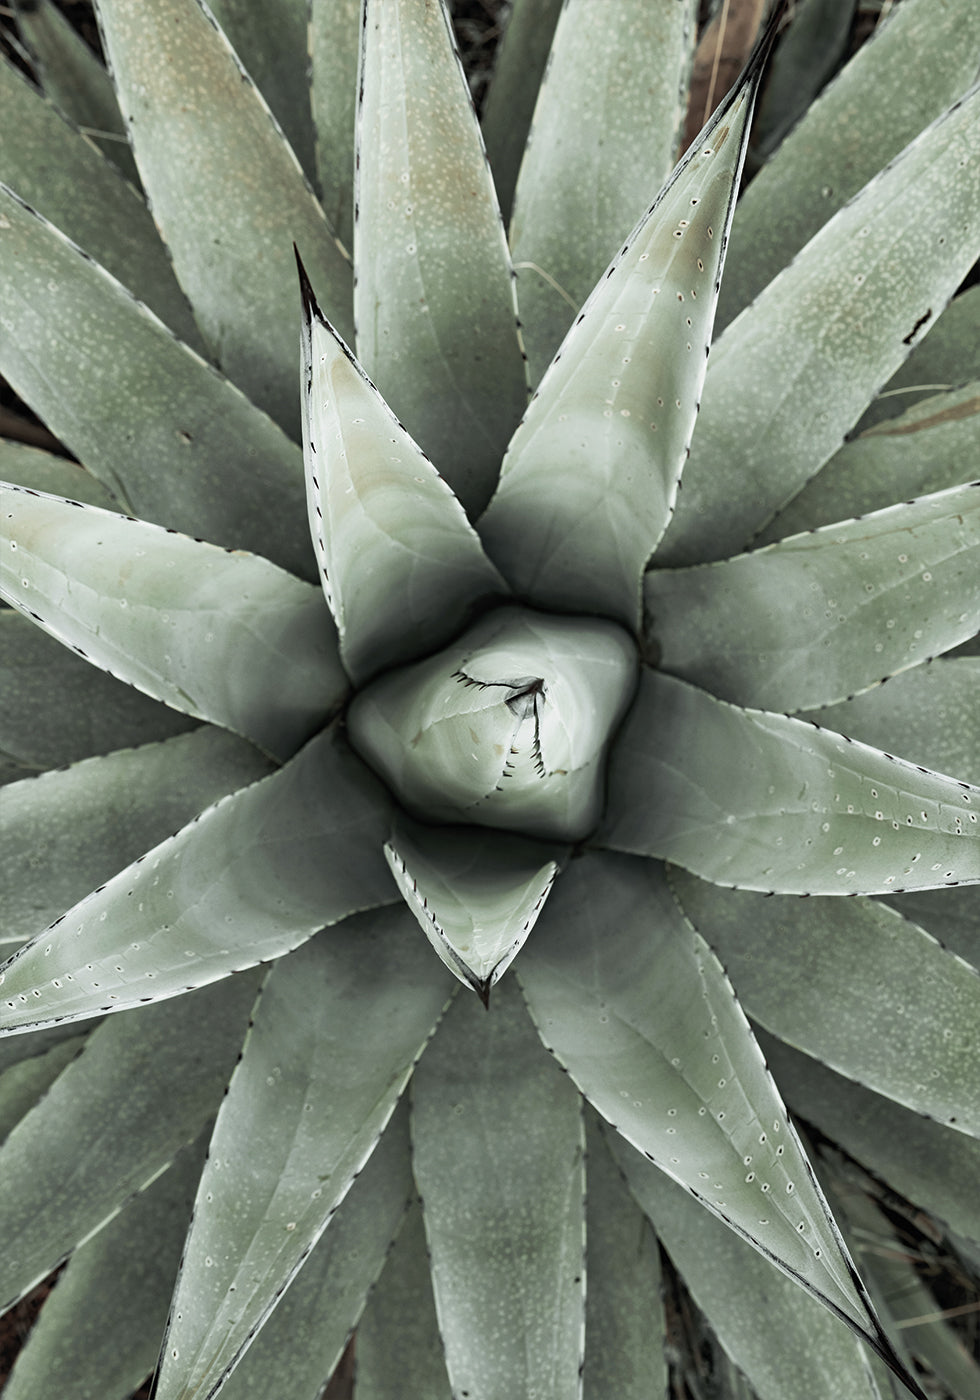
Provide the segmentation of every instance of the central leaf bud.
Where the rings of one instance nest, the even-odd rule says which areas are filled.
[[[634,694],[638,664],[635,643],[622,627],[603,619],[554,616],[515,606],[492,610],[445,650],[425,660],[388,672],[367,686],[352,702],[347,718],[351,743],[383,778],[410,812],[430,822],[463,822],[514,829],[533,836],[576,841],[590,834],[600,819],[604,797],[605,757],[612,737]]]

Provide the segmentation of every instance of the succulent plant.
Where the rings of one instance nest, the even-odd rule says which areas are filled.
[[[0,1303],[9,1304],[70,1258],[3,1394],[125,1397],[156,1365],[157,1400],[316,1400],[356,1326],[356,1398],[666,1397],[661,1243],[724,1349],[712,1394],[802,1400],[922,1395],[913,1356],[964,1397],[978,1369],[942,1323],[910,1342],[855,1243],[870,1228],[844,1172],[805,1143],[786,1108],[944,1223],[966,1262],[979,1259],[980,811],[980,494],[976,480],[980,288],[954,296],[976,259],[980,195],[980,13],[973,0],[906,0],[804,114],[784,73],[770,157],[735,207],[755,99],[778,19],[674,171],[697,22],[693,0],[516,0],[479,131],[442,0],[316,0],[294,0],[98,0],[109,77],[45,2],[18,7],[49,98],[5,62],[0,73],[0,370],[78,462],[1,441],[4,596],[4,965],[0,977]]]

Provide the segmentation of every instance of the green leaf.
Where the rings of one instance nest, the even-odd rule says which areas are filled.
[[[584,1136],[579,1095],[542,1050],[517,987],[511,980],[502,984],[486,1012],[469,997],[458,996],[414,1077],[412,1096],[415,1175],[423,1201],[435,1299],[453,1394],[467,1393],[476,1400],[507,1396],[517,1400],[563,1400],[578,1393],[584,1326]]]
[[[341,653],[348,671],[359,681],[395,664],[430,653],[456,636],[478,599],[507,591],[452,491],[395,417],[323,316],[300,264],[304,309],[303,358],[304,386],[303,430],[310,528],[320,565],[322,585],[340,632]]]
[[[451,972],[488,1004],[490,993],[526,941],[549,894],[558,866],[554,859],[541,863],[546,848],[501,832],[468,828],[433,828],[402,823],[383,851],[404,899],[434,949]]]
[[[880,687],[844,702],[805,716],[862,742],[892,752],[940,772],[954,774],[980,785],[980,712],[976,703],[980,688],[980,657],[962,657],[954,659],[938,658],[892,678],[885,688]]]
[[[19,442],[0,438],[0,480],[15,482],[23,487],[65,497],[108,510],[118,510],[119,504],[108,488],[78,463],[38,448]]]
[[[0,61],[0,122],[8,134],[0,149],[0,180],[95,259],[161,317],[179,337],[198,348],[200,342],[190,308],[176,280],[167,253],[158,236],[149,210],[132,185],[6,60]]]
[[[925,929],[948,948],[980,971],[980,907],[975,889],[970,887],[954,889],[916,892],[890,897],[885,902]]]
[[[735,707],[670,676],[643,668],[637,699],[618,737],[611,756],[607,815],[597,840],[607,847],[666,859],[718,884],[784,894],[877,894],[980,882],[980,790],[799,719]]]
[[[302,577],[316,576],[303,524],[305,511],[301,450],[238,390],[180,342],[116,280],[88,260],[55,229],[0,186],[0,374],[132,514],[235,549],[252,549]]]
[[[594,0],[570,0],[557,22],[546,72],[534,110],[531,134],[518,177],[510,230],[523,332],[533,383],[538,383],[580,308],[607,267],[611,255],[629,235],[667,179],[677,158],[696,23],[694,0],[651,4],[649,0],[620,0],[613,23],[597,11]]]
[[[853,24],[856,0],[803,0],[792,15],[791,21],[775,47],[753,132],[753,154],[757,161],[764,161],[807,113],[813,102],[846,55]]]
[[[379,1281],[371,1294],[357,1332],[355,1400],[402,1400],[407,1395],[432,1400],[452,1400],[433,1296],[421,1204],[417,1201],[410,1209],[396,1239]]]
[[[98,0],[103,40],[140,170],[156,220],[204,336],[222,370],[290,433],[297,425],[293,262],[290,244],[298,244],[339,328],[350,335],[351,267],[264,100],[200,0],[157,0],[149,8],[140,0]]]
[[[864,1346],[790,1279],[774,1271],[764,1258],[620,1138],[608,1134],[609,1145],[625,1173],[632,1190],[728,1355],[748,1378],[760,1400],[825,1400],[832,1395],[848,1396],[849,1400],[882,1400],[893,1393],[880,1390],[871,1375]]]
[[[193,727],[194,722],[95,668],[16,611],[5,608],[0,613],[0,756],[10,760],[10,777],[24,777],[37,770],[58,767],[116,748],[166,739]]]
[[[980,974],[899,913],[872,899],[801,901],[797,898],[721,889],[674,868],[668,879],[682,910],[724,964],[745,1011],[770,1032],[859,1083],[964,1132],[980,1137]]]
[[[571,862],[519,964],[519,977],[542,1039],[598,1111],[632,1144],[752,1245],[877,1347],[881,1340],[864,1292],[732,988],[707,944],[680,914],[659,866],[605,853]]]
[[[958,98],[977,76],[980,18],[974,0],[945,0],[939,7],[931,0],[903,0],[818,100],[747,189],[733,221],[729,265],[718,308],[719,326],[724,326],[765,287],[817,231],[887,163]]]
[[[174,996],[291,951],[321,929],[359,910],[391,902],[397,897],[380,851],[387,828],[387,798],[332,727],[314,740],[281,770],[213,805],[176,834],[111,879],[8,960],[0,974],[0,1032],[29,1029]]]
[[[760,48],[741,85],[730,94],[625,243],[575,321],[508,448],[497,490],[478,528],[491,557],[519,595],[544,607],[604,614],[635,630],[639,617],[642,573],[668,522],[696,420],[727,231],[764,53]]]
[[[905,413],[882,422],[844,444],[761,533],[758,543],[769,543],[795,533],[890,506],[894,501],[950,488],[972,480],[980,452],[980,379],[919,401]]]
[[[501,218],[466,82],[460,66],[443,0],[420,6],[413,0],[367,0],[362,38],[356,205],[354,302],[358,358],[413,437],[437,465],[472,519],[484,508],[494,488],[501,457],[526,403],[525,369],[520,348],[511,263]]]
[[[310,1400],[319,1395],[325,1378],[333,1372],[378,1276],[415,1186],[412,1180],[407,1104],[401,1101],[372,1154],[333,1215],[326,1230],[221,1391],[222,1400],[269,1400],[269,1396],[288,1396],[293,1400]],[[359,1326],[357,1343],[359,1375],[362,1356],[362,1331]]]
[[[44,1052],[33,1055],[0,1071],[0,1143],[4,1140],[16,1125],[46,1094],[63,1070],[77,1055],[85,1045],[87,1035],[81,1034],[52,1046]]]
[[[312,73],[310,94],[316,137],[315,145],[316,165],[322,207],[346,250],[353,250],[355,136],[361,8],[360,0],[332,0],[329,4],[317,3],[312,6],[309,23],[309,38]]]
[[[0,1197],[0,1226],[5,1246],[0,1261],[0,1305],[5,1308],[47,1275],[69,1252],[113,1218],[131,1196],[155,1180],[184,1145],[192,1141],[217,1109],[240,1048],[258,983],[257,975],[252,973],[225,981],[165,1007],[143,1007],[132,1015],[112,1017],[89,1036],[85,1051],[68,1066],[42,1101],[18,1124],[0,1150],[0,1171],[5,1187]]]
[[[815,235],[808,245],[721,337],[712,350],[698,426],[677,507],[657,560],[672,567],[725,557],[740,550],[829,459],[877,391],[936,320],[977,257],[975,231],[980,214],[980,163],[973,159],[980,130],[980,84],[945,113]]]
[[[759,1036],[765,1055],[791,1107],[907,1199],[915,1202],[972,1240],[980,1242],[980,1205],[975,1185],[980,1176],[980,1141],[914,1113],[849,1080],[760,1030]]]
[[[328,933],[277,964],[264,983],[239,1063],[218,1116],[177,1285],[170,1324],[162,1351],[157,1396],[164,1400],[211,1394],[235,1365],[318,1240],[376,1144],[443,1009],[448,993],[446,976],[421,942],[412,936],[404,909],[377,912]]]
[[[92,758],[72,767],[8,785],[0,803],[0,880],[5,895],[0,944],[8,950],[32,937],[65,910],[222,797],[268,774],[273,766],[257,750],[231,735],[209,726],[163,742]]]
[[[685,569],[651,571],[644,577],[647,646],[654,645],[661,668],[739,704],[790,713],[835,704],[973,636],[980,628],[980,486],[979,482],[943,491],[776,543],[722,562]]]
[[[42,1395],[58,1396],[60,1400],[126,1400],[154,1368],[205,1153],[207,1137],[183,1151],[163,1174],[75,1252],[20,1352],[4,1392],[4,1400],[33,1400]]]
[[[8,601],[87,660],[177,710],[231,728],[281,759],[291,756],[343,699],[347,684],[320,591],[256,555],[226,551],[148,523],[4,483],[3,502],[5,558],[0,575],[0,588]]]
[[[506,221],[509,217],[520,166],[524,153],[534,108],[547,62],[555,29],[562,7],[562,0],[514,0],[497,51],[484,105],[482,128],[500,207]]]
[[[16,6],[18,27],[26,40],[40,73],[44,92],[102,151],[132,183],[138,184],[139,177],[112,82],[105,68],[81,35],[50,0],[19,0]]]
[[[587,1236],[586,1350],[583,1390],[584,1400],[667,1400],[668,1382],[660,1259],[656,1237],[629,1192],[618,1166],[613,1161],[592,1114],[586,1115]]]
[[[308,29],[310,5],[307,0],[264,0],[260,6],[248,0],[210,0],[209,8],[281,127],[304,171],[311,179],[314,172],[314,137],[310,107]]]

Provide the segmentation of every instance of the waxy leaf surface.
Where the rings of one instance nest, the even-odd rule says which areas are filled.
[[[353,194],[361,0],[333,0],[329,3],[312,5],[309,20],[309,40],[311,71],[310,99],[316,136],[315,149],[317,176],[321,204],[343,246],[352,252],[354,209]]]
[[[980,881],[980,788],[925,769],[794,717],[737,708],[666,674],[643,669],[636,701],[621,730],[611,757],[607,815],[597,839],[607,847],[666,859],[718,884],[786,894],[882,894]]]
[[[200,1186],[161,1359],[158,1400],[211,1394],[249,1344],[313,1248],[375,1146],[444,1007],[449,990],[448,977],[415,933],[407,912],[400,908],[362,917],[311,942],[271,970],[254,1011],[245,1047],[218,1116]]]
[[[0,480],[12,482],[27,488],[75,500],[107,510],[119,510],[119,502],[105,485],[78,463],[43,449],[13,440],[0,438]]]

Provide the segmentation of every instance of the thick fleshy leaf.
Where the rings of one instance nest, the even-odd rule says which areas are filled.
[[[722,562],[678,570],[653,570],[645,576],[646,637],[663,669],[739,704],[790,713],[840,702],[973,636],[980,628],[980,481],[791,538]]]
[[[618,1166],[613,1162],[591,1112],[586,1117],[587,1179],[586,1239],[587,1243],[586,1346],[583,1400],[667,1400],[668,1382],[660,1259],[656,1238],[630,1195]]]
[[[157,1178],[182,1147],[193,1140],[217,1109],[239,1051],[259,982],[256,973],[248,973],[164,1007],[145,1007],[130,1015],[111,1018],[91,1034],[83,1053],[65,1069],[52,1089],[13,1131],[0,1151],[0,1173],[5,1185],[0,1197],[0,1218],[4,1247],[0,1262],[0,1303],[5,1308],[42,1279],[72,1250],[114,1217],[129,1198]]]
[[[312,70],[310,95],[316,136],[315,143],[316,167],[322,205],[343,247],[353,250],[355,136],[361,8],[360,0],[318,0],[310,7],[309,40]]]
[[[753,133],[753,156],[764,162],[805,114],[847,53],[857,0],[804,0],[794,11],[789,24],[775,48]]]
[[[916,1202],[971,1240],[980,1241],[980,1206],[975,1185],[980,1176],[980,1142],[910,1111],[844,1077],[759,1030],[759,1040],[790,1106],[907,1199]]]
[[[357,1331],[355,1400],[402,1400],[407,1395],[423,1397],[427,1400],[452,1400],[434,1303],[421,1205],[417,1201],[409,1210],[378,1283],[370,1297]]]
[[[677,507],[658,555],[658,563],[674,566],[727,557],[745,546],[828,460],[879,388],[929,330],[976,259],[976,226],[980,215],[980,162],[974,158],[980,130],[979,84],[929,128],[824,227],[716,342],[705,382],[702,409]]]
[[[666,859],[718,884],[784,894],[879,894],[980,882],[980,789],[792,717],[739,708],[665,674],[643,668],[638,694],[611,756],[607,815],[597,841],[610,848]]]
[[[84,1047],[86,1037],[84,1033],[52,1046],[44,1052],[29,1057],[0,1071],[0,1143],[4,1140],[24,1115],[37,1104],[54,1083],[62,1071]]]
[[[642,573],[670,517],[697,415],[729,220],[744,156],[744,144],[766,49],[763,45],[738,88],[729,95],[625,243],[575,321],[507,450],[499,486],[478,528],[488,551],[518,594],[543,607],[603,613],[634,629],[639,619]]]
[[[294,949],[318,930],[355,912],[398,900],[380,850],[387,831],[387,799],[381,787],[345,747],[334,728],[317,737],[280,771],[216,803],[173,836],[111,879],[11,958],[0,972],[0,1032],[30,1029],[175,996]]]
[[[144,201],[128,181],[6,60],[0,61],[0,123],[7,134],[0,148],[0,180],[81,247],[155,311],[182,339],[196,346],[199,341],[194,321]]]
[[[7,779],[27,776],[36,771],[61,766],[114,749],[166,739],[194,727],[195,721],[160,704],[91,665],[34,624],[29,618],[9,608],[0,609],[0,760],[7,759]]]
[[[767,544],[803,530],[831,524],[842,519],[884,509],[895,502],[969,482],[975,477],[980,453],[980,379],[920,400],[908,411],[884,421],[845,443],[762,532],[757,543]]]
[[[696,24],[694,0],[653,4],[648,0],[620,0],[612,22],[605,0],[572,0],[565,7],[555,30],[546,74],[535,107],[530,138],[518,176],[510,231],[523,333],[533,384],[538,382],[612,256],[647,210],[669,175],[677,159]]]
[[[501,832],[469,828],[428,828],[418,824],[402,824],[384,848],[389,867],[405,900],[436,952],[453,974],[488,1003],[492,987],[499,981],[531,932],[550,891],[558,867],[554,859],[544,859],[548,849]]]
[[[880,1390],[872,1376],[864,1346],[790,1279],[775,1272],[764,1258],[619,1137],[608,1134],[609,1145],[625,1173],[633,1193],[656,1228],[659,1237],[728,1354],[750,1380],[760,1400],[825,1400],[833,1394],[852,1400],[891,1400],[891,1392]]]
[[[314,1400],[333,1371],[380,1271],[414,1188],[411,1172],[407,1103],[398,1106],[381,1139],[330,1220],[330,1224],[221,1391],[222,1400],[268,1400],[272,1396],[289,1396],[291,1400]],[[357,1347],[360,1374],[363,1333],[359,1325]],[[409,1387],[408,1394],[424,1394]]]
[[[324,935],[278,964],[268,976],[255,1009],[241,1059],[219,1113],[199,1191],[163,1350],[157,1392],[159,1400],[181,1400],[211,1394],[247,1347],[327,1227],[328,1222],[372,1152],[447,1001],[449,979],[412,930],[407,912],[397,909],[371,914]]]
[[[569,864],[518,967],[520,980],[542,1039],[593,1105],[629,1142],[875,1346],[883,1345],[868,1302],[749,1026],[718,960],[678,910],[660,866],[608,854],[587,856]]]
[[[206,1148],[207,1137],[181,1152],[167,1171],[75,1252],[19,1355],[4,1392],[4,1400],[35,1400],[40,1396],[58,1396],[60,1400],[126,1400],[154,1368]]]
[[[142,521],[2,483],[0,509],[5,558],[0,566],[0,588],[5,599],[87,660],[177,710],[234,730],[281,759],[290,756],[339,705],[347,689],[329,617],[318,590],[256,555],[228,551]]]
[[[973,0],[946,0],[938,7],[930,0],[903,0],[817,101],[746,190],[733,221],[728,270],[719,303],[719,326],[727,325],[829,219],[976,79],[980,46],[980,16]]]
[[[304,309],[303,358],[304,380],[303,432],[310,530],[321,568],[321,581],[340,633],[341,654],[352,677],[362,681],[380,670],[431,652],[458,633],[477,600],[508,590],[483,551],[480,540],[450,488],[396,418],[322,314],[300,264]]]
[[[104,509],[118,510],[119,504],[107,487],[79,464],[50,452],[16,441],[0,438],[0,480],[12,482],[31,489],[65,497]]]
[[[494,488],[503,451],[527,401],[526,379],[518,332],[511,263],[496,197],[466,82],[458,61],[444,0],[419,6],[415,0],[367,0],[362,37],[355,231],[357,357],[413,437],[437,465],[472,519],[484,508]]]
[[[54,228],[0,186],[0,373],[81,461],[112,490],[125,509],[144,518],[235,549],[252,549],[302,577],[316,577],[304,528],[305,506],[300,449],[264,414],[171,333],[116,280],[88,260]]]
[[[885,902],[929,932],[944,946],[980,970],[980,902],[974,887],[962,887],[958,889],[914,892],[889,898]]]
[[[98,9],[104,42],[140,171],[158,224],[204,336],[222,370],[291,433],[298,426],[295,369],[294,277],[291,244],[298,244],[337,326],[350,335],[351,268],[271,113],[224,36],[199,0],[158,0],[149,8],[140,0],[99,0]]]
[[[129,181],[138,184],[138,174],[111,79],[105,68],[85,40],[51,0],[21,0],[16,7],[18,24],[39,69],[44,92],[120,169]]]
[[[514,0],[496,55],[483,110],[482,128],[499,202],[505,221],[509,219],[513,196],[541,81],[546,67],[554,32],[562,7],[562,0]]]
[[[584,1135],[579,1096],[542,1049],[513,979],[501,984],[487,1012],[466,995],[457,997],[415,1076],[412,1089],[414,1168],[423,1203],[436,1304],[453,1394],[467,1393],[475,1400],[559,1400],[579,1394],[584,1326]]]
[[[976,702],[980,691],[980,657],[961,657],[953,659],[938,658],[892,678],[888,684],[841,703],[805,716],[860,741],[905,757],[918,764],[980,784],[980,708]]]
[[[916,925],[875,899],[801,901],[797,898],[721,889],[674,868],[668,879],[683,912],[721,960],[747,1013],[772,1033],[856,1081],[911,1108],[980,1138],[980,974]]]
[[[0,945],[7,952],[34,935],[64,911],[223,796],[268,775],[273,765],[254,748],[224,731],[208,726],[163,742],[95,757],[67,769],[50,772],[7,786],[0,804],[0,886],[5,890]]]

